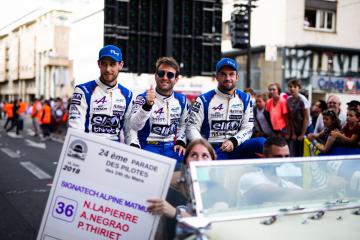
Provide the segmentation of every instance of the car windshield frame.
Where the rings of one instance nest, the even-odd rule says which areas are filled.
[[[360,174],[360,155],[349,155],[347,156],[325,156],[293,158],[269,158],[238,160],[214,161],[198,161],[190,162],[190,170],[194,208],[196,211],[196,216],[209,218],[212,221],[219,221],[239,219],[303,213],[309,212],[328,211],[352,208],[360,208],[360,189],[356,196],[352,196],[347,189],[350,188],[350,178],[345,184],[340,177],[333,173],[325,172],[326,181],[324,186],[315,183],[314,172],[317,168],[323,171],[330,171],[332,165],[337,166],[341,160],[340,166],[348,166],[348,164],[355,164],[357,172],[356,173]],[[270,171],[266,172],[266,177],[273,180],[272,175],[277,179],[281,178],[292,187],[292,184],[289,179],[301,179],[300,190],[294,190],[288,186],[279,189],[286,192],[290,190],[294,192],[285,194],[284,199],[275,197],[271,198],[262,203],[251,202],[246,204],[239,202],[237,196],[241,189],[241,184],[248,186],[245,179],[249,180],[254,175],[264,175],[258,170],[267,171],[265,167],[269,167]],[[236,173],[237,169],[245,169],[237,180],[239,184],[235,183],[230,189],[223,186],[226,177],[222,174],[232,171]],[[235,192],[236,203],[234,207],[231,203],[226,202],[225,207],[222,201],[218,202],[211,207],[205,206],[210,202],[222,197],[226,198],[228,192]],[[211,194],[211,188],[215,189],[219,194]],[[269,185],[263,185],[259,184],[259,186],[265,186],[270,189],[273,188]],[[250,195],[249,191],[256,188],[250,188],[245,195]],[[299,177],[299,167],[301,171],[301,175]],[[259,192],[259,196],[266,195]],[[310,173],[303,171],[308,171],[311,166]],[[296,200],[291,198],[297,196]],[[308,182],[311,177],[311,183]],[[334,185],[335,189],[331,190]]]

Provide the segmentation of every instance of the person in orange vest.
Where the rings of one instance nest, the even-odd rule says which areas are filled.
[[[19,102],[16,98],[16,100],[14,100],[12,109],[11,109],[13,116],[12,120],[11,125],[6,131],[8,132],[12,130],[15,126],[16,128],[16,135],[18,135],[20,134],[19,121],[19,114],[18,109],[19,111]]]
[[[42,105],[40,101],[36,98],[34,98],[32,106],[31,115],[34,131],[34,137],[35,137],[39,136],[40,130],[40,121],[41,117]]]
[[[13,103],[9,102],[8,102],[4,104],[4,112],[6,113],[7,119],[4,126],[4,129],[6,129],[8,124],[11,123],[12,125],[13,119]]]
[[[22,130],[23,130],[25,115],[27,107],[27,105],[21,98],[19,101],[19,107],[18,111],[19,117],[19,129]]]
[[[45,139],[49,139],[50,138],[50,134],[51,116],[51,110],[50,103],[47,99],[44,103],[41,116],[41,127],[43,132],[43,136]]]

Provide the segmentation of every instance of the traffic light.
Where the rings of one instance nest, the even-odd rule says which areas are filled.
[[[250,41],[250,31],[249,16],[247,12],[248,11],[242,11],[244,12],[232,13],[231,18],[230,27],[230,31],[232,47],[235,48],[246,49],[249,47]]]

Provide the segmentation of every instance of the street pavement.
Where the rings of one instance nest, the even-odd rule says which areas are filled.
[[[56,169],[62,146],[62,142],[63,136],[57,136],[49,140],[45,140],[38,137],[33,137],[34,133],[32,129],[30,118],[26,120],[23,132],[19,135],[15,135],[15,128],[12,132],[6,133],[3,128],[4,124],[4,120],[0,120],[0,167],[1,171],[0,178],[0,239],[23,240],[28,240],[35,239],[41,222],[43,212],[45,208],[51,185]]]

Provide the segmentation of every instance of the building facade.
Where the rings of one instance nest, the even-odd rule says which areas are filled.
[[[253,9],[251,21],[251,43],[252,47],[251,70],[251,87],[257,90],[264,91],[270,82],[279,82],[285,87],[289,79],[298,78],[302,80],[305,88],[309,89],[315,99],[329,93],[360,93],[360,20],[357,16],[360,10],[360,2],[348,0],[299,0],[295,1],[289,0],[260,0],[254,3],[258,6]],[[230,15],[234,1],[224,1],[226,11],[223,15],[223,37],[222,50],[224,55],[236,58],[242,69],[240,73],[241,87],[245,87],[246,50],[232,49],[229,34],[229,27]],[[276,54],[269,54],[271,49]]]
[[[69,17],[71,12],[63,10],[44,10],[30,17],[22,19],[1,32],[0,33],[0,98],[3,100],[12,100],[16,98],[21,98],[29,102],[33,97],[41,98],[69,97],[72,91],[73,86],[72,79],[72,62],[69,58]]]

